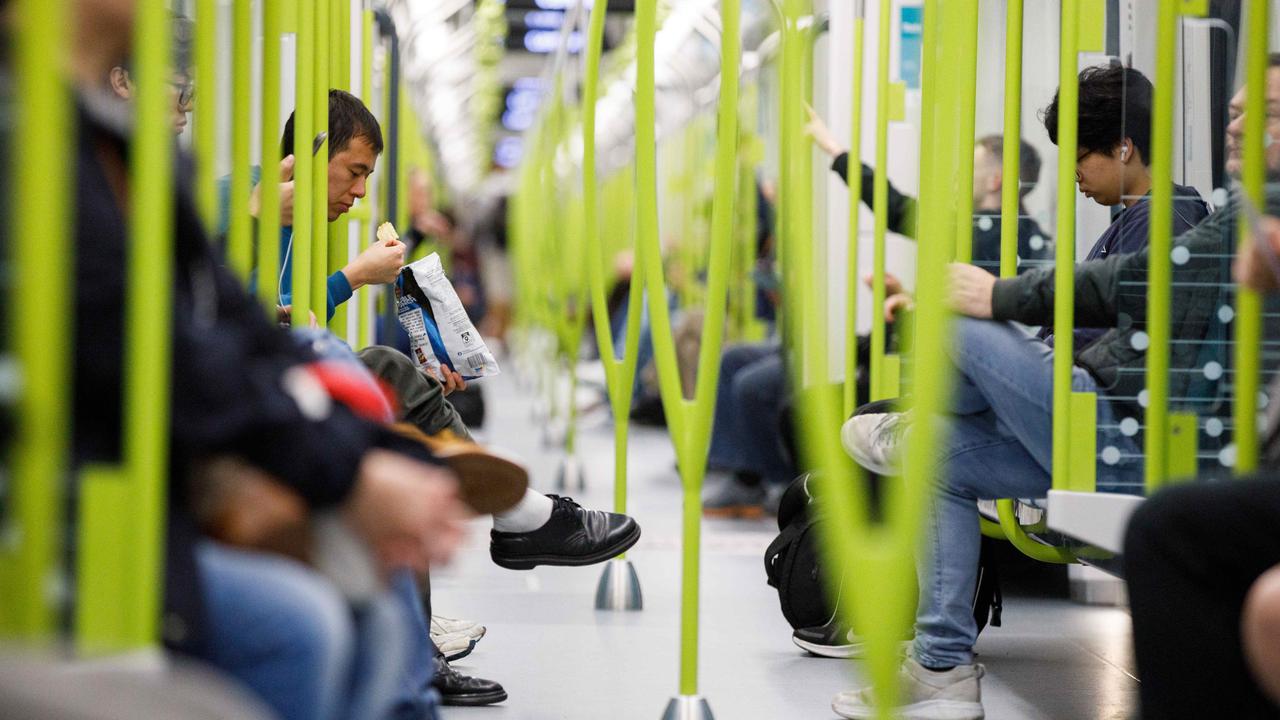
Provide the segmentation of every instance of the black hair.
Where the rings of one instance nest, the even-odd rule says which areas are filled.
[[[1127,138],[1131,140],[1145,163],[1149,162],[1153,87],[1148,78],[1133,68],[1117,66],[1096,66],[1083,69],[1079,75],[1078,130],[1078,147],[1080,151],[1109,153]],[[1042,114],[1043,121],[1052,143],[1058,144],[1058,92]]]
[[[1042,163],[1039,153],[1026,140],[1020,140],[1019,173],[1019,198],[1024,197],[1033,190],[1038,184]],[[978,146],[985,148],[997,163],[1001,163],[1003,159],[1003,135],[989,135],[980,138],[976,141]]]
[[[329,159],[346,149],[353,138],[361,138],[371,145],[376,155],[380,155],[384,148],[382,132],[377,119],[359,99],[350,93],[332,88],[329,92],[328,129]],[[291,113],[285,125],[282,141],[282,155],[294,154],[294,114]]]

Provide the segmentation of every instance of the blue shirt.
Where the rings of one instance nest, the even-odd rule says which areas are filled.
[[[291,305],[292,261],[291,245],[293,236],[292,226],[282,226],[280,230],[279,249],[280,266],[276,270],[279,283],[279,301],[281,305]],[[327,282],[326,316],[329,320],[334,316],[337,306],[347,301],[354,294],[349,282],[344,273],[339,270],[330,275]],[[230,177],[225,175],[218,181],[219,201],[219,215],[217,233],[218,237],[225,237],[229,227]],[[251,185],[257,185],[261,178],[261,170],[259,166],[250,167]],[[257,284],[257,267],[250,278],[250,289]]]

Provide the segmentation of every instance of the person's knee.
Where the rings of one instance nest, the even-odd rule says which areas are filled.
[[[371,371],[380,376],[384,376],[395,369],[407,368],[414,369],[413,361],[402,353],[393,348],[375,345],[360,350],[357,354],[359,358]]]
[[[1273,701],[1280,702],[1280,567],[1274,567],[1259,577],[1250,588],[1243,607],[1241,632],[1243,648],[1247,663],[1257,682]]]
[[[349,607],[333,585],[315,573],[305,571],[285,577],[277,587],[263,590],[276,596],[273,608],[274,620],[269,626],[274,628],[275,651],[297,666],[309,668],[319,676],[340,676],[349,662],[355,642],[354,627]]]

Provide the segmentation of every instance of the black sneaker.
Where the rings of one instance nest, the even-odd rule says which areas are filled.
[[[532,531],[519,533],[491,530],[491,556],[495,564],[508,569],[527,570],[539,565],[580,566],[598,563],[612,558],[624,552],[637,542],[641,533],[639,525],[630,516],[583,508],[570,498],[548,495],[553,502],[551,517],[542,527]]]
[[[451,667],[444,657],[437,655],[435,659],[435,668],[431,684],[441,695],[441,704],[448,706],[480,706],[493,704],[506,700],[508,695],[499,683],[492,681],[463,675]]]
[[[823,625],[797,629],[793,633],[793,642],[799,647],[814,655],[833,658],[847,658],[862,657],[864,649],[864,642],[853,630],[835,618]]]

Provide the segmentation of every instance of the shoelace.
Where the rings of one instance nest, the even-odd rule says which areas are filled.
[[[546,496],[558,504],[564,504],[571,510],[576,510],[581,508],[582,506],[570,497],[566,496],[561,496],[553,494],[549,494]]]
[[[872,432],[877,445],[883,445],[890,449],[896,448],[901,441],[907,426],[907,413],[887,413],[877,424]]]

